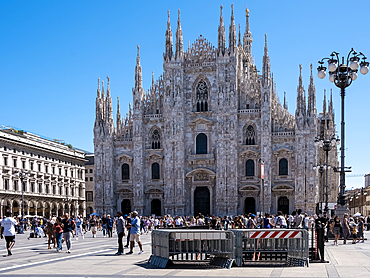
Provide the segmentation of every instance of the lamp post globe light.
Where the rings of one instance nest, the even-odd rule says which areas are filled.
[[[357,52],[352,48],[348,54],[346,59],[342,57],[342,62],[340,63],[339,53],[334,51],[331,53],[329,58],[324,58],[319,62],[318,71],[318,77],[321,79],[325,78],[326,74],[326,69],[328,68],[329,72],[329,81],[334,83],[341,91],[341,149],[341,161],[340,170],[334,169],[335,171],[340,172],[340,189],[338,199],[338,205],[344,208],[346,204],[345,193],[345,172],[350,172],[350,167],[345,167],[345,133],[344,110],[345,89],[352,84],[353,81],[357,79],[358,68],[360,67],[360,73],[364,75],[368,73],[369,69],[369,62],[366,61],[367,57],[361,52]],[[327,62],[328,66],[327,68],[324,65],[325,61]]]

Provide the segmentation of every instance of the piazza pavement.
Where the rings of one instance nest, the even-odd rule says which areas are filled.
[[[326,246],[326,258],[330,262],[327,264],[311,263],[309,267],[234,267],[230,269],[200,265],[176,265],[163,269],[147,264],[148,259],[151,253],[151,234],[141,236],[144,250],[144,254],[138,255],[139,248],[135,247],[133,255],[126,255],[116,256],[117,248],[117,235],[113,233],[113,238],[103,238],[100,231],[97,238],[92,238],[90,231],[85,235],[85,239],[73,240],[72,252],[68,255],[65,251],[58,253],[53,249],[48,250],[46,238],[32,238],[28,240],[29,231],[24,234],[16,236],[16,244],[13,250],[13,256],[6,256],[5,241],[0,246],[0,278],[11,277],[119,277],[194,277],[290,277],[370,277],[370,242],[342,245],[342,240],[337,247],[330,241]],[[370,232],[365,232],[365,236],[369,238]]]

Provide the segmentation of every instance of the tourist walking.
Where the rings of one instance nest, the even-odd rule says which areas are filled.
[[[123,236],[125,236],[125,220],[122,216],[122,214],[119,210],[117,213],[117,220],[116,227],[118,238],[118,253],[117,251],[116,255],[121,255],[124,253],[123,244]]]
[[[126,254],[133,254],[134,241],[136,241],[138,244],[140,249],[139,254],[141,254],[144,252],[142,248],[142,245],[140,239],[140,220],[138,216],[138,212],[137,211],[133,211],[132,214],[131,222],[130,235],[130,252]]]
[[[350,228],[349,224],[348,215],[349,214],[345,213],[344,216],[342,223],[343,239],[343,244],[346,244],[348,239],[350,235]]]
[[[12,253],[11,249],[14,247],[15,243],[15,226],[18,224],[16,220],[12,217],[11,216],[11,212],[6,210],[5,215],[6,217],[2,220],[1,225],[1,230],[0,234],[2,239],[4,235],[5,237],[7,251],[7,255],[11,257]]]
[[[55,251],[60,252],[62,250],[62,246],[63,230],[61,226],[60,220],[61,221],[59,217],[57,218],[56,219],[54,224],[55,232],[55,238],[57,245],[57,250]]]
[[[334,241],[334,245],[338,246],[338,240],[340,236],[341,228],[341,224],[339,218],[339,216],[335,216],[331,226],[331,231],[334,235],[335,237]]]
[[[103,237],[106,237],[107,233],[107,222],[108,220],[105,213],[104,213],[102,218],[101,220],[103,233]]]
[[[76,240],[78,240],[78,236],[79,234],[83,237],[81,238],[84,239],[84,235],[82,231],[83,219],[81,216],[77,216],[76,220],[75,218],[76,231],[75,229]]]
[[[72,233],[75,227],[74,227],[75,225],[72,219],[69,218],[69,214],[67,213],[66,213],[63,218],[61,224],[62,229],[63,227],[63,233],[64,239],[66,243],[67,249],[67,253],[71,253],[72,243],[71,241]]]
[[[92,233],[92,237],[94,238],[96,237],[97,225],[98,225],[95,215],[93,215],[89,222],[90,226],[90,229]]]
[[[107,221],[106,227],[107,225],[107,231],[108,237],[112,237],[113,229],[114,220],[112,219],[110,215],[107,215],[107,219],[106,223]]]

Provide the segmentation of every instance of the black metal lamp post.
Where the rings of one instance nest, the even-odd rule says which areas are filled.
[[[362,52],[357,52],[352,48],[348,54],[346,61],[345,62],[345,57],[342,57],[342,63],[338,65],[340,61],[338,53],[334,51],[330,54],[330,58],[324,58],[318,62],[320,64],[318,68],[318,77],[321,79],[325,78],[326,74],[326,67],[323,66],[326,59],[328,63],[329,77],[330,82],[333,82],[337,87],[341,89],[341,153],[340,180],[340,190],[338,198],[338,205],[345,206],[346,202],[344,194],[345,194],[345,172],[349,172],[350,168],[344,166],[345,154],[345,133],[344,110],[344,106],[345,88],[351,85],[352,82],[357,79],[357,72],[360,65],[360,74],[367,74],[369,70],[369,62],[366,61],[366,57]]]
[[[28,171],[24,171],[22,168],[17,174],[16,172],[16,176],[18,176],[20,178],[21,182],[22,201],[22,207],[21,218],[23,219],[25,214],[24,213],[24,179],[29,176],[29,172]]]
[[[322,176],[325,170],[325,166],[323,165],[317,165],[319,166],[314,166],[313,169],[318,171],[320,174],[320,185],[319,183],[320,191],[320,201],[319,199],[320,205],[320,211],[322,210],[323,196],[324,194],[323,193]],[[320,212],[316,213],[319,214],[319,213]]]
[[[321,137],[320,136],[315,139],[315,144],[320,147],[322,147],[325,152],[326,156],[326,161],[325,166],[323,166],[326,172],[325,191],[325,206],[324,211],[328,213],[329,208],[328,207],[328,170],[330,169],[330,165],[328,163],[328,154],[330,150],[338,145],[340,140],[335,138],[334,134],[330,139],[325,138]]]

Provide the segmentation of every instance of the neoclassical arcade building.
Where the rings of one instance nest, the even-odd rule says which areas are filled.
[[[24,215],[35,215],[49,217],[53,215],[61,216],[65,213],[69,213],[73,215],[81,214],[85,216],[85,169],[84,165],[86,161],[84,152],[34,134],[9,127],[0,127],[0,217],[4,217],[6,210],[10,210],[14,216],[22,215],[22,188],[24,196]]]
[[[126,116],[122,119],[118,102],[116,118],[114,122],[109,79],[106,90],[98,85],[96,104],[96,117],[94,129],[95,177],[95,207],[97,212],[113,213],[119,209],[126,213],[135,209],[141,214],[155,214],[190,215],[199,214],[233,215],[251,212],[276,212],[280,210],[287,213],[297,208],[313,213],[323,197],[323,179],[313,167],[324,162],[324,152],[314,145],[316,136],[335,134],[334,116],[332,98],[328,103],[324,99],[323,112],[318,114],[316,108],[316,95],[311,64],[311,74],[306,95],[300,65],[295,116],[289,112],[284,92],[284,102],[280,103],[271,71],[266,35],[262,70],[258,70],[252,57],[252,37],[249,25],[249,10],[246,11],[246,24],[243,36],[237,32],[232,9],[227,46],[221,6],[217,47],[213,45],[201,34],[187,50],[183,51],[183,38],[179,10],[174,48],[169,12],[165,40],[165,50],[163,56],[163,73],[156,81],[153,74],[151,87],[146,91],[142,86],[142,71],[138,46],[135,71],[135,85],[132,90],[133,104]],[[329,174],[329,202],[335,202],[338,190],[338,177],[332,170]],[[335,147],[329,154],[330,166],[338,166],[337,153]],[[264,181],[261,177],[261,163],[264,163]]]

